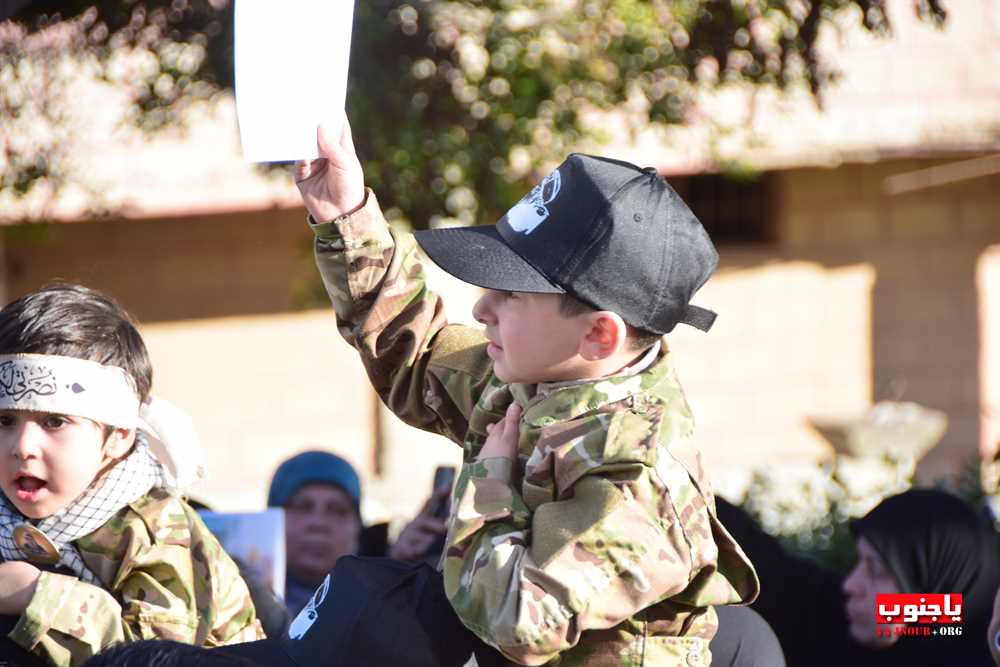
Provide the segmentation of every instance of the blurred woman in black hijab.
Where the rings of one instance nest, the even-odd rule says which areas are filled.
[[[789,667],[810,667],[854,665],[869,667],[973,667],[993,665],[985,639],[992,608],[992,601],[1000,582],[1000,555],[995,532],[968,504],[946,492],[935,490],[914,490],[886,499],[865,516],[850,524],[858,546],[859,561],[846,578],[811,561],[788,554],[775,539],[762,531],[745,513],[721,500],[718,515],[754,563],[761,581],[761,594],[753,608],[772,626],[781,643]],[[962,635],[919,637],[876,634],[875,594],[894,593],[961,593],[963,597]]]
[[[870,664],[887,665],[993,665],[984,637],[991,617],[993,596],[1000,584],[1000,557],[994,532],[968,504],[946,492],[934,490],[913,490],[884,500],[867,515],[851,524],[861,560],[843,583],[850,633],[853,639],[873,649]],[[874,596],[876,592],[925,593],[961,593],[963,612],[962,635],[958,637],[942,636],[916,637],[875,637]],[[897,590],[877,589],[880,574],[888,575]]]

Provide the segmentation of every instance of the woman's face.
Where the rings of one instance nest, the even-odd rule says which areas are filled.
[[[899,637],[895,631],[903,625],[876,625],[876,594],[892,594],[901,592],[897,583],[881,557],[870,543],[863,537],[859,537],[857,542],[858,562],[843,583],[843,590],[847,597],[845,605],[850,637],[859,644],[872,648],[885,648],[895,643]]]
[[[289,499],[285,506],[286,548],[287,567],[290,573],[304,583],[318,585],[333,568],[337,560],[356,551],[361,525],[349,496],[339,488],[326,483],[310,483],[299,488]]]

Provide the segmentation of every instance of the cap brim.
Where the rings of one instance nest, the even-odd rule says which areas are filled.
[[[565,290],[554,284],[506,244],[492,224],[474,227],[415,231],[416,240],[432,261],[448,273],[465,282],[489,289],[522,292],[565,294]]]
[[[262,667],[286,667],[300,664],[285,651],[280,640],[275,637],[266,639],[217,647],[211,650],[227,655],[245,658]]]

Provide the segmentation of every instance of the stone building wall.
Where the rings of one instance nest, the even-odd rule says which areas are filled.
[[[828,446],[806,423],[809,416],[855,416],[878,398],[913,400],[948,412],[950,427],[941,445],[927,456],[921,470],[929,478],[951,473],[1000,436],[1000,177],[983,177],[900,195],[884,194],[884,178],[934,165],[926,160],[896,160],[826,169],[787,170],[770,174],[774,240],[757,244],[722,245],[720,269],[695,300],[721,314],[710,335],[681,327],[668,338],[698,422],[699,440],[721,488],[738,483],[753,467],[816,461],[831,455]],[[262,507],[269,474],[282,458],[307,447],[327,447],[346,456],[361,470],[369,493],[365,511],[375,518],[413,513],[430,487],[434,465],[459,462],[459,448],[403,426],[377,407],[357,358],[338,336],[332,315],[325,309],[296,311],[295,300],[312,276],[308,231],[300,209],[191,218],[81,222],[56,225],[43,234],[8,234],[5,248],[7,300],[57,277],[81,281],[112,293],[140,320],[155,363],[155,390],[192,413],[200,430],[212,479],[198,494],[223,509]],[[465,321],[477,293],[437,274],[434,282],[447,295],[453,319]]]

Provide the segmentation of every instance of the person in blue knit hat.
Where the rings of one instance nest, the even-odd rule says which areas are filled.
[[[273,475],[268,494],[268,507],[280,507],[285,510],[287,574],[285,602],[291,615],[295,616],[306,604],[340,557],[357,553],[362,527],[360,513],[361,491],[360,480],[353,466],[341,457],[322,451],[308,451],[296,455],[281,463]]]

